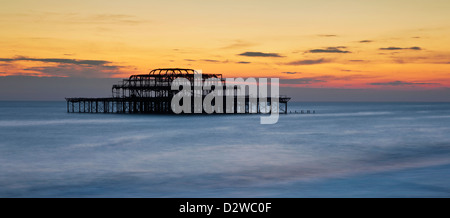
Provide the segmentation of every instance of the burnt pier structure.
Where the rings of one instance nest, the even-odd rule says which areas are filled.
[[[224,94],[231,89],[225,89],[229,84],[223,79],[221,74],[200,74],[196,71],[192,69],[170,68],[154,69],[148,74],[133,75],[112,86],[112,97],[102,98],[66,98],[68,113],[145,113],[150,114],[154,113],[169,114],[174,113],[171,107],[172,99],[180,90],[172,90],[172,84],[176,78],[184,78],[192,84],[196,84],[194,80],[200,78],[202,83],[212,78],[221,83]],[[275,102],[277,105],[272,105],[272,98],[269,96],[262,101],[258,98],[247,95],[243,96],[236,95],[240,86],[232,85],[231,94],[227,92],[227,96],[233,96],[232,105],[227,105],[226,97],[224,96],[222,113],[230,113],[226,111],[227,106],[234,107],[233,113],[266,113],[270,110],[278,110],[279,113],[287,113],[287,104],[291,97],[279,96]],[[196,90],[192,85],[190,96],[192,96],[192,102],[194,102],[194,92],[199,91],[202,93],[196,93],[203,99],[214,90]],[[200,112],[205,114],[205,111]]]

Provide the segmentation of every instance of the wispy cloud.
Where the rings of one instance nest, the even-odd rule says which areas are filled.
[[[54,12],[28,12],[26,13],[18,13],[10,15],[17,18],[14,20],[20,20],[24,22],[34,21],[32,22],[40,21],[51,22],[57,24],[63,23],[65,25],[80,25],[78,24],[87,25],[134,25],[144,23],[148,23],[152,21],[146,20],[131,14],[107,13],[90,14],[76,13]]]
[[[309,78],[305,78],[289,79],[284,79],[280,80],[280,82],[283,86],[283,84],[288,85],[300,85],[307,84],[322,83],[327,81],[325,80],[320,77],[307,77]]]
[[[241,40],[235,40],[234,43],[231,44],[221,48],[224,49],[238,49],[242,48],[249,47],[256,45],[257,44]]]
[[[369,79],[378,78],[378,76],[369,75],[353,74],[355,75],[339,76],[329,76],[332,77],[332,80],[351,81],[352,80],[365,79]],[[356,71],[353,70],[349,71],[346,72],[362,72],[360,71]]]
[[[201,59],[201,61],[210,62],[214,62],[215,63],[220,62],[222,61],[211,59]]]
[[[83,17],[85,21],[89,22],[106,23],[111,23],[130,24],[137,24],[149,21],[143,20],[133,15],[121,14],[96,14],[98,15],[86,16],[88,17]]]
[[[374,41],[371,40],[363,40],[359,41],[359,43],[370,43]]]
[[[416,63],[435,64],[449,64],[450,55],[446,53],[438,54],[431,54],[427,53],[429,54],[424,54],[412,56],[394,56],[396,55],[391,56],[393,62],[400,64]]]
[[[127,67],[116,65],[109,61],[103,60],[75,59],[53,58],[35,58],[20,56],[12,58],[0,58],[0,62],[6,62],[10,63],[14,62],[25,61],[38,62],[43,64],[45,66],[24,67],[19,64],[14,64],[14,67],[17,71],[9,74],[18,75],[45,76],[68,77],[87,77],[91,78],[96,77],[111,77],[118,74],[122,74],[121,69]]]
[[[193,62],[203,62],[218,63],[227,63],[230,61],[226,60],[224,61],[213,59],[197,59],[199,60],[193,59],[184,59],[184,61]]]
[[[287,74],[292,74],[290,75],[295,74],[299,74],[302,72],[282,72],[280,73]]]
[[[365,60],[355,59],[351,60],[348,61],[355,62],[365,62]]]
[[[370,79],[377,78],[377,76],[363,75],[359,74],[356,74],[352,75],[341,76],[329,75],[323,75],[319,76],[307,77],[291,79],[281,79],[279,84],[291,86],[294,85],[303,85],[307,84],[324,83],[335,81],[349,81],[365,79]]]
[[[184,61],[193,62],[202,62],[219,63],[230,63],[245,64],[249,64],[252,62],[244,61],[235,61],[237,62],[227,60],[221,61],[223,60],[209,59],[197,59],[199,60],[193,59],[184,59]]]
[[[391,81],[389,82],[385,82],[369,83],[369,85],[382,86],[406,86],[423,85],[439,85],[439,83],[431,83],[417,82],[413,82],[395,81]]]
[[[93,78],[107,78],[122,74],[123,73],[119,71],[119,67],[115,66],[98,66],[84,67],[76,65],[61,65],[57,66],[32,67],[23,69],[24,71],[38,72],[38,75],[57,77],[72,77]]]
[[[245,53],[237,54],[241,56],[254,57],[284,57],[277,53],[272,53],[256,52],[243,52]]]
[[[70,59],[50,58],[32,58],[20,56],[13,58],[0,58],[0,61],[6,62],[21,61],[32,61],[48,63],[72,64],[81,65],[85,65],[100,66],[108,64],[112,63],[111,62],[102,60],[86,60]]]
[[[320,59],[314,59],[300,60],[286,63],[286,65],[310,65],[326,63],[330,62],[330,60],[322,58]]]
[[[320,34],[317,36],[322,37],[337,37],[337,35],[331,34]]]
[[[341,46],[337,47],[328,47],[324,49],[314,49],[307,51],[310,53],[351,53],[350,51],[342,50],[343,48],[347,48],[344,46]]]
[[[420,47],[415,46],[413,47],[404,48],[400,47],[391,47],[379,48],[379,50],[422,50],[422,48]]]

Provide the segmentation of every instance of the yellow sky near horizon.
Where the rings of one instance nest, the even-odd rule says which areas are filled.
[[[0,9],[0,45],[2,49],[0,57],[0,76],[15,75],[91,77],[126,77],[131,74],[146,73],[152,68],[179,67],[201,69],[206,73],[220,73],[227,77],[276,77],[299,80],[298,86],[306,87],[373,88],[411,88],[450,87],[450,2],[442,0],[416,1],[389,1],[385,0],[371,1],[323,1],[264,1],[260,0],[226,1],[171,1],[69,0],[65,1],[43,0],[2,1]],[[93,60],[100,62],[82,62]]]

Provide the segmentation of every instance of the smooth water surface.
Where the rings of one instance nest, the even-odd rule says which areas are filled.
[[[66,102],[0,102],[0,197],[450,197],[450,103],[290,103],[288,111],[315,110],[315,114],[293,114],[281,115],[278,123],[274,125],[260,125],[260,115],[141,115],[119,114],[66,114]]]

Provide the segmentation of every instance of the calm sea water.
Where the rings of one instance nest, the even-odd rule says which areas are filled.
[[[65,102],[0,102],[0,197],[450,197],[450,104],[446,103],[290,103],[288,111],[315,110],[316,114],[293,114],[281,115],[277,125],[259,125],[259,115],[223,115],[201,116],[144,115],[96,114],[67,114]]]

